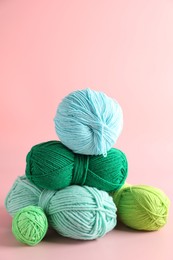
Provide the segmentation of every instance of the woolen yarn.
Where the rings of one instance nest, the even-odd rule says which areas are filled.
[[[113,198],[115,203],[117,207],[117,211],[118,217],[121,221],[123,223],[129,227],[134,229],[139,230],[151,231],[158,230],[166,224],[168,216],[170,200],[169,199],[164,192],[157,188],[151,186],[141,185],[130,185],[126,184],[119,190],[113,194]]]
[[[127,176],[128,166],[127,160],[125,154],[121,151],[117,149],[113,148],[108,151],[107,157],[102,156],[104,155],[92,156],[82,155],[78,154],[74,154],[71,150],[64,146],[61,142],[57,141],[49,141],[33,146],[28,154],[26,160],[26,174],[27,178],[37,186],[43,188],[51,190],[58,190],[74,184],[90,186],[95,187],[101,190],[108,191],[113,191],[119,189],[123,185],[125,181]]]
[[[56,132],[59,138],[63,144],[72,150],[76,153],[90,155],[98,155],[102,154],[106,156],[108,150],[110,150],[116,142],[122,130],[123,126],[123,115],[122,110],[118,102],[113,99],[109,97],[104,93],[86,88],[88,89],[78,90],[71,93],[66,96],[59,105],[54,119]]]
[[[6,198],[5,204],[6,208],[10,215],[13,215],[23,208],[32,205],[41,207],[44,211],[48,219],[49,224],[60,234],[66,237],[70,237],[75,239],[90,240],[101,237],[114,228],[116,224],[116,207],[111,196],[106,192],[91,187],[74,185],[65,188],[59,191],[54,191],[39,189],[33,184],[28,181],[25,176],[22,176],[17,179],[13,185]]]
[[[46,215],[40,207],[32,206],[28,206],[20,209],[15,215],[12,222],[12,232],[17,240],[22,243],[33,246],[37,244],[42,240],[46,233],[48,228],[48,223]]]

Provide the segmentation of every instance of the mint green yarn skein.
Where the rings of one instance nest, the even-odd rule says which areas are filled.
[[[32,182],[38,187],[47,189],[52,190],[58,190],[74,184],[80,185],[84,185],[94,187],[108,192],[117,190],[123,185],[126,179],[128,170],[128,166],[127,159],[124,153],[117,149],[113,148],[109,150],[106,158],[102,155],[95,156],[91,156],[75,154],[61,143],[62,142],[56,141],[49,141],[47,142],[41,143],[34,146],[27,155],[26,162],[27,160],[26,169],[25,173],[28,179]]]
[[[15,215],[12,222],[12,232],[18,241],[25,244],[33,246],[37,244],[42,240],[46,233],[48,228],[48,223],[47,218],[42,209],[38,207],[34,206],[30,206],[23,208],[15,214]]]
[[[158,230],[166,224],[168,216],[170,200],[169,199],[164,192],[157,188],[151,186],[141,185],[131,185],[125,184],[121,189],[117,191],[112,194],[114,201],[117,207],[117,212],[119,220],[126,225],[131,228],[138,230],[151,231]]]
[[[30,183],[24,176],[18,178],[13,185],[6,198],[5,205],[8,212],[12,216],[21,209],[30,205],[31,201],[34,205],[42,208],[46,215],[49,223],[57,232],[63,236],[73,238],[73,239],[90,240],[98,238],[103,236],[114,228],[116,224],[116,207],[111,196],[109,196],[107,192],[102,191],[92,187],[85,186],[81,187],[82,186],[73,185],[59,191],[53,191],[40,189],[38,193],[38,187]]]

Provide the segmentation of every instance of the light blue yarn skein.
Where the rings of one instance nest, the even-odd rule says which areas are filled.
[[[66,188],[59,191],[54,191],[39,189],[28,181],[25,176],[22,176],[17,179],[13,185],[6,198],[5,203],[6,208],[10,215],[14,216],[19,210],[27,206],[33,205],[34,206],[38,206],[42,208],[47,216],[50,227],[51,225],[60,235],[67,237],[84,240],[92,240],[103,236],[114,228],[116,224],[116,207],[111,196],[109,196],[107,192],[99,190],[95,188],[84,186],[83,187],[75,185]]]
[[[54,119],[56,132],[61,142],[75,153],[90,155],[99,155],[103,154],[105,156],[107,155],[107,151],[113,147],[117,140],[122,130],[123,126],[123,113],[121,108],[117,101],[109,97],[102,92],[95,91],[90,89],[81,90],[75,91],[66,96],[59,105],[57,109],[56,115]]]

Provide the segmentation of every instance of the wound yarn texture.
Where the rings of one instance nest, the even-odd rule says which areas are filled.
[[[27,178],[37,186],[43,188],[53,190],[58,190],[66,187],[73,184],[90,186],[98,188],[98,189],[110,192],[119,189],[124,183],[127,177],[128,167],[127,160],[125,154],[121,151],[117,149],[113,148],[109,150],[106,158],[102,155],[95,156],[91,156],[76,154],[66,147],[59,141],[50,141],[33,146],[31,150],[28,154],[26,160],[26,174]]]
[[[107,192],[101,191],[95,188],[84,186],[83,187],[75,185],[70,186],[59,191],[54,191],[39,189],[28,181],[24,175],[16,180],[6,198],[5,205],[9,214],[13,216],[24,207],[24,208],[30,205],[42,207],[48,219],[49,224],[60,234],[64,236],[74,238],[74,239],[89,240],[95,239],[103,236],[116,226],[116,207],[111,196]]]
[[[12,226],[12,232],[18,241],[28,245],[32,245],[32,246],[37,244],[42,240],[46,233],[48,228],[48,223],[47,218],[42,209],[38,207],[33,206],[29,206],[27,207],[21,208],[15,215],[13,219]]]
[[[108,96],[102,92],[96,91],[89,89],[84,89],[75,91],[66,96],[59,105],[54,119],[56,132],[59,138],[63,144],[76,153],[88,155],[102,155],[106,156],[108,151],[111,149],[116,142],[122,130],[123,126],[123,115],[122,110],[118,102]]]
[[[141,185],[132,185],[125,183],[128,172],[128,162],[125,154],[120,150],[113,147],[116,143],[121,133],[123,126],[123,113],[119,103],[102,92],[88,89],[74,91],[66,96],[58,106],[54,120],[56,133],[59,140],[44,142],[33,146],[26,156],[26,161],[25,176],[18,177],[9,192],[5,200],[5,205],[8,212],[13,218],[12,227],[12,231],[17,240],[28,245],[36,245],[43,239],[48,229],[48,225],[54,229],[63,236],[83,240],[92,240],[103,236],[117,225],[117,218],[128,227],[138,230],[142,230],[149,231],[158,230],[166,224],[168,216],[170,202],[167,196],[160,190],[151,186]]]
[[[151,231],[158,230],[166,224],[168,216],[170,202],[166,194],[159,189],[151,186],[141,185],[126,185],[112,195],[115,203],[117,207],[117,211],[118,217],[120,221],[129,227],[135,229],[140,230]]]

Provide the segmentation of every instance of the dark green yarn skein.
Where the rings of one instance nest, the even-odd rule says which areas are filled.
[[[128,165],[127,160],[125,154],[121,151],[117,149],[113,148],[109,150],[106,158],[102,155],[95,156],[75,154],[60,142],[58,141],[50,141],[38,144],[32,147],[26,158],[26,174],[27,178],[37,186],[41,188],[52,190],[58,190],[74,184],[81,185],[85,185],[97,188],[108,192],[117,190],[123,185],[126,179],[128,170]]]

